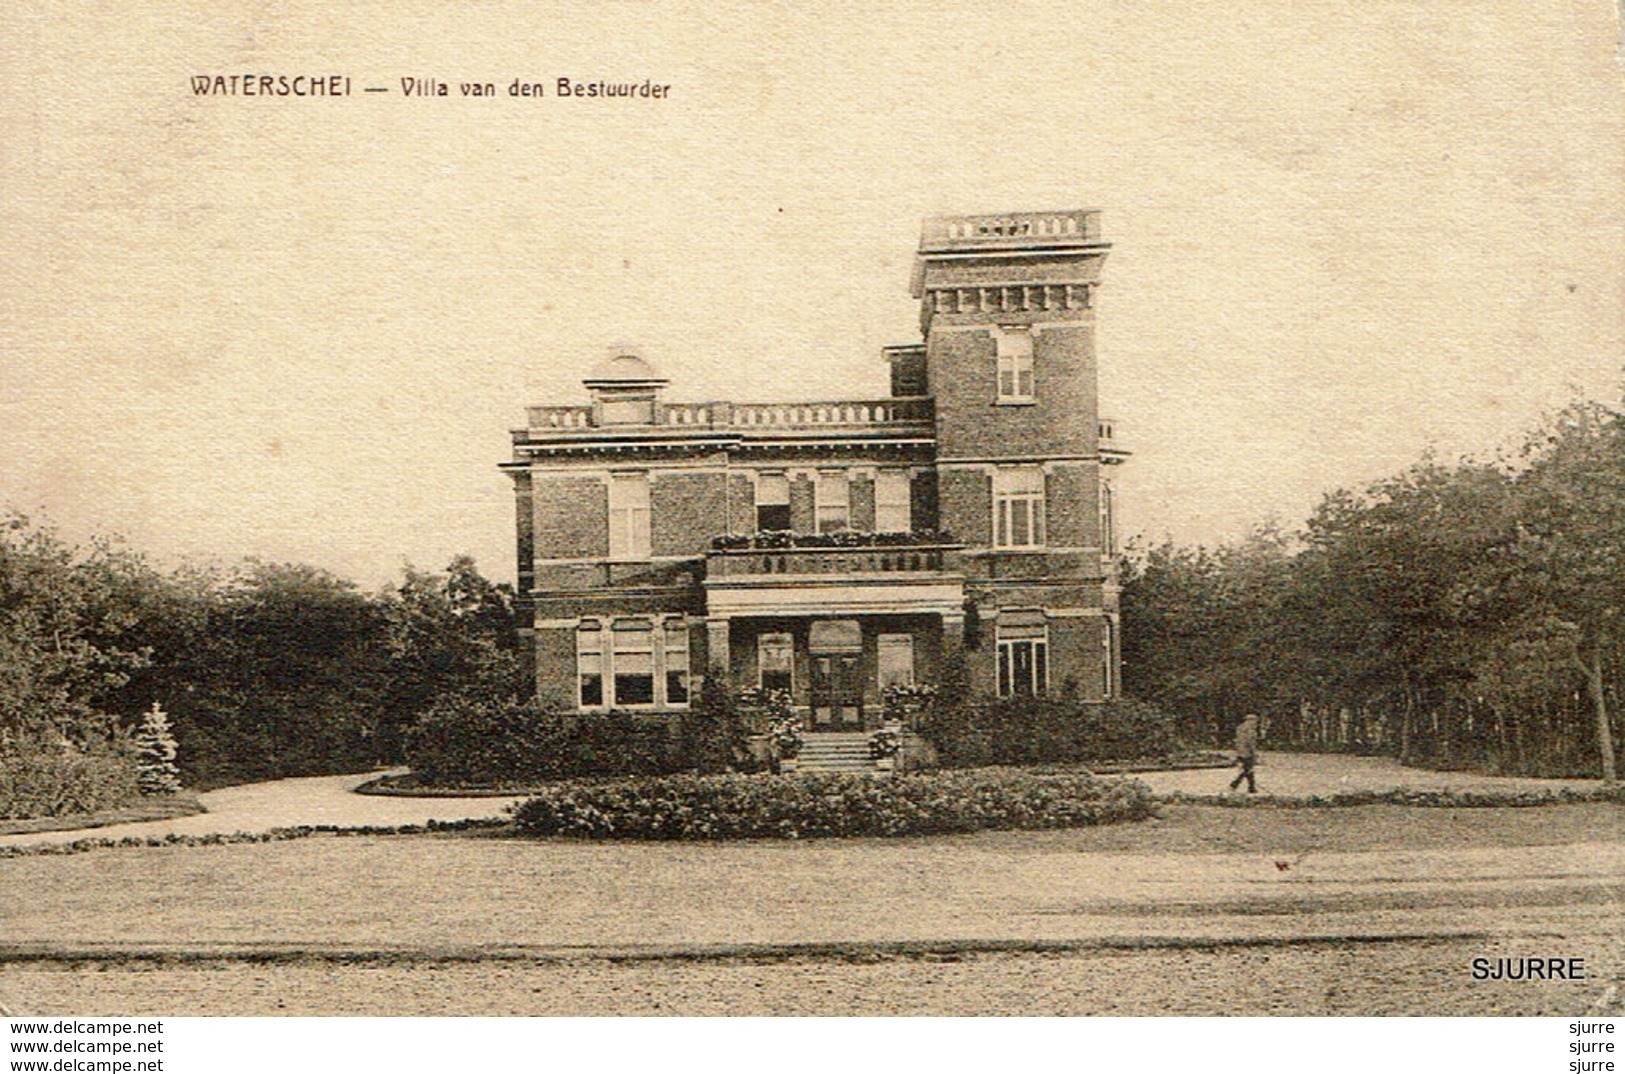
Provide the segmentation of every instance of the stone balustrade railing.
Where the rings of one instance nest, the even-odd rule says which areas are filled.
[[[654,412],[657,425],[678,428],[713,429],[815,428],[837,426],[875,426],[930,423],[934,417],[933,401],[927,397],[792,403],[740,403],[718,402],[661,404]],[[529,427],[534,430],[587,430],[601,427],[592,406],[534,406],[527,409]]]
[[[1087,242],[1098,241],[1101,235],[1100,212],[1093,210],[934,217],[926,221],[921,238],[922,249],[945,246],[1032,241]]]
[[[707,573],[712,576],[813,575],[939,572],[955,568],[955,554],[963,547],[956,544],[927,547],[811,549],[757,549],[714,551],[707,553]]]

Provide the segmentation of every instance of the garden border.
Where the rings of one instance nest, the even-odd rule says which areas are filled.
[[[0,820],[0,836],[23,835],[108,827],[129,823],[155,822],[202,814],[209,812],[195,795],[182,793],[137,801],[127,805],[90,812],[41,817]]]

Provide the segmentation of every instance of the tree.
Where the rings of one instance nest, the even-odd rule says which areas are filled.
[[[152,795],[174,794],[180,790],[179,771],[175,764],[177,748],[167,716],[158,703],[154,702],[151,708],[144,713],[134,733],[132,740],[138,772],[138,784],[143,794]]]
[[[1514,478],[1518,501],[1517,540],[1491,577],[1477,586],[1479,593],[1493,595],[1520,610],[1511,627],[1516,637],[1536,640],[1566,655],[1564,663],[1581,677],[1593,708],[1593,729],[1602,778],[1611,785],[1618,779],[1609,699],[1610,683],[1618,674],[1625,637],[1625,416],[1596,404],[1578,404],[1565,409],[1527,441],[1523,454],[1529,466]]]
[[[401,584],[381,601],[387,632],[389,685],[385,703],[384,746],[396,750],[403,731],[444,696],[458,694],[505,703],[521,701],[528,694],[511,588],[486,580],[471,557],[457,556],[441,575],[407,567]]]
[[[131,673],[147,664],[149,654],[129,641],[133,620],[127,609],[108,599],[110,579],[138,572],[141,566],[103,542],[85,550],[75,549],[21,515],[12,514],[0,519],[0,729],[32,734],[44,733],[83,747],[106,739],[114,729],[114,721],[96,702],[126,684]]]

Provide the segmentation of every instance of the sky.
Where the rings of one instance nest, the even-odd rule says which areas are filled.
[[[1267,520],[1296,526],[1328,489],[1369,485],[1420,458],[1491,454],[1572,399],[1619,400],[1625,347],[1625,112],[1616,11],[1608,0],[1155,3],[861,4],[444,3],[56,4],[23,1],[0,11],[0,504],[51,520],[71,539],[116,533],[159,560],[260,558],[314,563],[371,586],[467,552],[494,578],[513,579],[512,491],[498,469],[526,404],[586,402],[580,380],[612,345],[634,344],[671,379],[667,399],[818,399],[885,395],[884,346],[920,338],[908,281],[921,218],[936,213],[1098,207],[1112,244],[1097,305],[1102,406],[1135,453],[1118,478],[1121,526],[1150,540],[1221,543]],[[194,97],[193,74],[348,74],[349,98]],[[669,84],[665,99],[593,100],[552,96],[558,77]],[[448,98],[404,97],[401,78],[445,80]],[[547,85],[543,99],[508,97],[513,79]],[[460,81],[495,83],[497,98],[462,98]]]

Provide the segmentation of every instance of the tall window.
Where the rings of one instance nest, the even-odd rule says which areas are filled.
[[[850,508],[848,475],[843,471],[820,471],[817,476],[815,499],[817,531],[821,533],[833,533],[848,529]]]
[[[995,331],[997,374],[997,403],[1029,403],[1034,401],[1034,378],[1033,339],[1031,330],[1025,327],[1000,328]]]
[[[648,559],[651,548],[649,481],[647,474],[616,474],[611,477],[609,489],[609,548],[611,559]]]
[[[998,693],[1000,697],[1025,696],[1044,696],[1048,691],[1048,676],[1047,628],[1042,611],[1002,613],[998,626],[997,658],[998,662]]]
[[[782,474],[764,474],[759,477],[756,488],[756,528],[757,532],[774,531],[787,531],[791,529],[789,486],[788,476]]]
[[[664,658],[665,702],[670,705],[685,705],[689,703],[689,679],[688,630],[682,619],[667,620],[664,626]]]
[[[1104,630],[1102,640],[1102,679],[1101,696],[1106,699],[1114,697],[1113,669],[1116,631],[1114,622],[1108,618],[1103,620]]]
[[[907,471],[882,471],[877,474],[875,485],[875,523],[874,528],[876,532],[908,532],[911,528],[910,480]]]
[[[994,525],[994,546],[1001,548],[1022,548],[1041,547],[1044,543],[1044,476],[1039,466],[1025,467],[1008,467],[995,470],[993,477]]]
[[[914,663],[913,636],[906,634],[883,634],[878,636],[878,685],[883,690],[893,686],[908,686],[914,683]]]
[[[759,686],[764,690],[778,690],[791,691],[793,683],[793,647],[792,636],[788,633],[766,633],[758,637]]]
[[[604,632],[596,621],[586,621],[581,624],[577,631],[578,706],[582,709],[593,709],[605,706],[604,678]]]
[[[650,622],[642,620],[616,620],[612,633],[612,660],[614,691],[614,706],[619,707],[653,705],[655,701],[654,688],[655,683],[653,633]]]
[[[1112,556],[1116,551],[1115,545],[1113,491],[1110,481],[1101,480],[1099,493],[1100,523],[1100,540],[1102,553]]]

